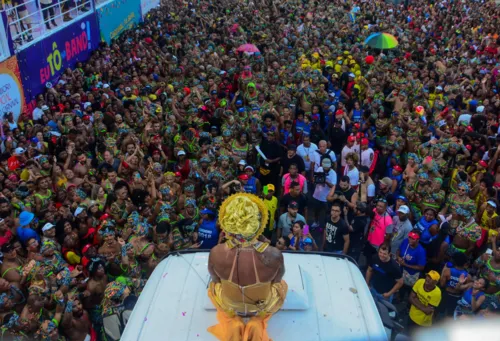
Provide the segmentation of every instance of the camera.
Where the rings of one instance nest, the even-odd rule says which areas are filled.
[[[326,182],[326,174],[323,172],[314,172],[313,177],[315,185],[316,184],[325,184]]]

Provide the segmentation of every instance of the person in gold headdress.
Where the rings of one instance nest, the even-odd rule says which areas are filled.
[[[278,311],[284,302],[287,291],[287,284],[282,279],[285,272],[283,256],[279,250],[259,240],[268,220],[268,211],[263,201],[256,196],[245,193],[239,193],[229,197],[223,202],[219,214],[219,223],[226,236],[227,241],[214,247],[210,252],[208,268],[212,279],[207,293],[217,310],[218,324],[207,329],[221,341],[270,341],[267,332],[267,324],[272,315]],[[248,324],[244,324],[242,317],[250,317]]]

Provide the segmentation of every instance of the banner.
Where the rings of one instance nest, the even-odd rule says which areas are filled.
[[[99,36],[99,29],[95,15],[91,14],[34,44],[18,53],[18,59],[23,81],[24,91],[27,105],[31,108],[33,104],[32,102],[37,95],[44,92],[45,87],[50,87],[55,85],[58,81],[59,76],[63,73],[65,69],[74,67],[76,63],[86,61],[90,56],[92,51],[96,49],[100,43]]]
[[[145,19],[148,12],[154,8],[160,5],[160,0],[141,0],[141,13],[143,21]]]
[[[100,30],[102,39],[108,43],[113,39],[117,38],[121,33],[131,28],[141,21],[140,11],[141,9],[141,0],[116,0],[97,9],[96,12],[98,16]]]
[[[13,112],[14,116],[14,122],[17,122],[20,115],[25,109],[25,103],[21,79],[21,76],[18,64],[17,57],[13,56],[0,64],[0,120],[3,119],[3,115],[9,112]]]

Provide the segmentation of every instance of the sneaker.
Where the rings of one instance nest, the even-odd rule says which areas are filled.
[[[73,19],[69,14],[65,14],[63,18],[63,21],[66,22],[73,20]]]

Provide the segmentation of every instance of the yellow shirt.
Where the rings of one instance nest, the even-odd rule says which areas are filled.
[[[264,198],[264,202],[269,211],[269,230],[273,231],[274,230],[275,216],[276,211],[278,207],[278,202],[277,198],[274,196],[269,200]]]
[[[413,290],[416,294],[420,302],[425,306],[432,306],[436,308],[438,307],[441,300],[441,290],[436,286],[432,291],[428,292],[424,289],[425,279],[420,279],[413,285]],[[421,326],[431,326],[433,314],[427,315],[422,311],[413,305],[411,305],[410,311],[409,315],[412,321]]]
[[[489,228],[491,227],[495,227],[495,222],[498,215],[495,211],[492,216],[488,216],[488,214],[486,210],[484,210],[482,215],[481,218],[481,226],[483,229],[488,231],[488,238],[489,242],[494,235],[498,235],[498,233],[495,229]]]

